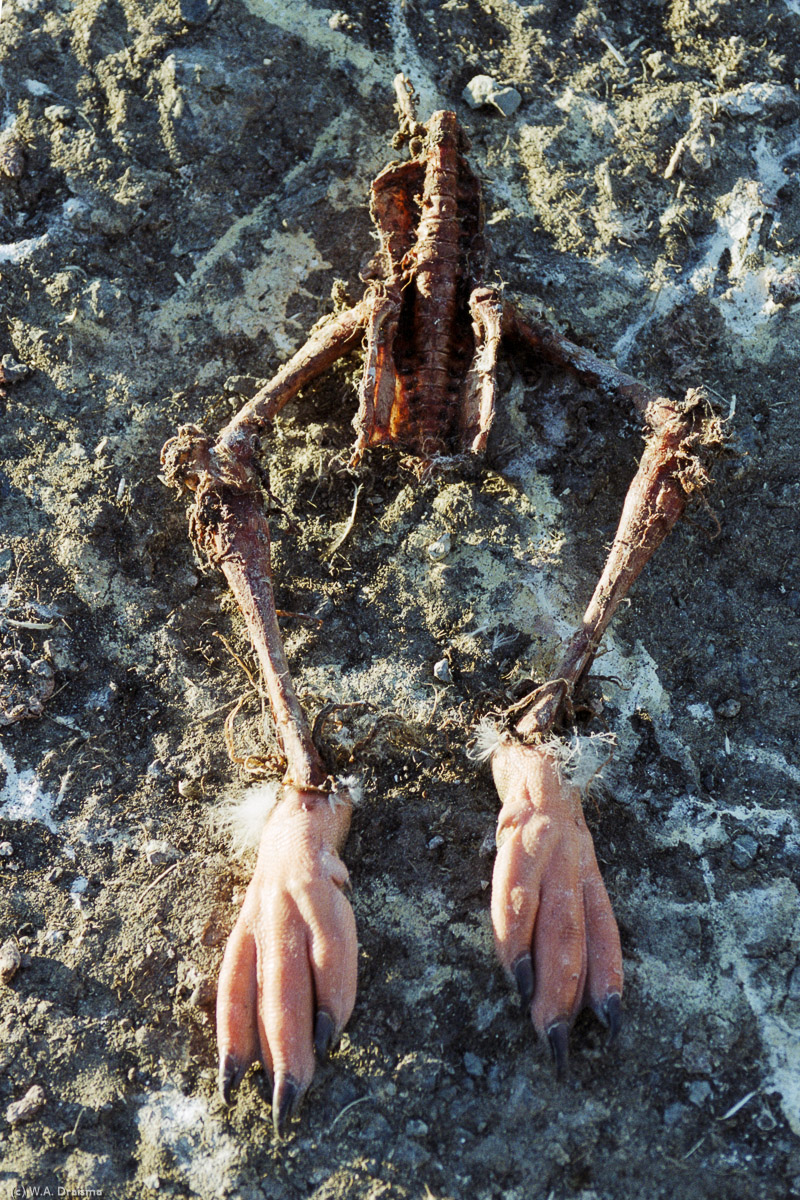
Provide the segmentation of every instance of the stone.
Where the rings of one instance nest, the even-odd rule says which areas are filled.
[[[484,1073],[484,1065],[481,1059],[471,1051],[467,1051],[464,1055],[463,1062],[467,1074],[474,1078],[480,1078]]]
[[[732,844],[730,860],[732,865],[741,870],[748,869],[755,861],[759,848],[759,843],[750,834],[744,834],[737,838]]]
[[[143,844],[141,852],[151,866],[164,866],[169,865],[178,860],[182,855],[174,846],[163,840],[152,839]]]
[[[407,1138],[400,1138],[390,1155],[390,1159],[398,1168],[416,1172],[427,1163],[431,1156],[430,1152],[417,1142]]]
[[[441,659],[434,665],[433,672],[435,678],[441,682],[447,684],[452,683],[452,677],[449,662],[445,659]]]
[[[427,546],[427,552],[429,557],[436,562],[441,561],[447,557],[450,553],[452,548],[452,541],[450,533],[446,532]]]
[[[712,1095],[712,1089],[710,1083],[706,1080],[695,1080],[689,1085],[688,1092],[688,1097],[691,1103],[698,1107],[702,1106]]]
[[[58,104],[45,107],[44,112],[44,118],[53,124],[60,124],[64,125],[69,124],[73,121],[74,117],[73,109],[65,105]]]
[[[246,375],[233,375],[226,378],[223,386],[224,390],[229,393],[248,400],[253,397],[265,381],[257,377]]]
[[[32,1121],[46,1103],[46,1097],[43,1089],[38,1085],[32,1085],[21,1099],[9,1105],[5,1114],[6,1120],[11,1126],[15,1126]]]
[[[15,976],[21,965],[21,958],[17,944],[13,939],[8,939],[0,948],[0,983],[7,985]]]
[[[477,75],[470,80],[462,92],[462,98],[474,109],[489,105],[494,106],[504,116],[511,116],[519,107],[523,98],[516,89],[509,87],[499,87],[491,76],[484,75]]]
[[[32,368],[15,360],[11,354],[2,355],[0,362],[5,383],[12,384],[22,381],[32,374]]]

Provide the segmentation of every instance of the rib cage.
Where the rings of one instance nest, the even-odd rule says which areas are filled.
[[[381,251],[373,267],[375,303],[367,337],[367,353],[358,414],[356,458],[367,445],[400,444],[425,459],[466,449],[463,435],[470,422],[464,416],[466,378],[477,352],[468,305],[482,266],[482,216],[480,186],[461,153],[463,137],[454,113],[441,111],[430,117],[427,140],[418,158],[388,167],[373,183],[372,212],[381,234]]]

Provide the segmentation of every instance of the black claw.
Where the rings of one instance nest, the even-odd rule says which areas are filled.
[[[606,1042],[607,1047],[611,1045],[618,1036],[622,1023],[622,1012],[621,997],[619,993],[613,993],[604,1000],[603,1006],[605,1017],[604,1023],[608,1028],[608,1034]]]
[[[606,1047],[610,1046],[615,1040],[619,1033],[622,1022],[622,1009],[620,992],[610,993],[604,1000],[591,1004],[596,1015],[602,1024],[608,1031],[606,1042]]]
[[[331,1014],[325,1009],[320,1008],[317,1012],[314,1033],[314,1044],[317,1057],[322,1061],[326,1058],[332,1042],[335,1031],[335,1025]]]
[[[262,1069],[255,1073],[254,1078],[257,1087],[261,1095],[266,1102],[271,1103],[273,1091],[273,1079],[271,1071],[264,1063],[262,1058],[260,1065]]]
[[[241,1064],[232,1054],[228,1054],[220,1064],[219,1073],[219,1087],[223,1100],[226,1105],[230,1103],[233,1092],[241,1081],[246,1071],[246,1064]]]
[[[301,1096],[300,1086],[294,1077],[289,1074],[276,1074],[272,1102],[273,1124],[276,1136],[281,1137],[288,1119],[293,1114]]]
[[[555,1065],[557,1080],[561,1081],[567,1076],[569,1027],[566,1021],[559,1021],[553,1023],[546,1031],[552,1059]]]
[[[518,988],[523,1013],[527,1013],[533,998],[534,990],[534,975],[531,954],[527,953],[520,956],[512,967],[512,971]]]

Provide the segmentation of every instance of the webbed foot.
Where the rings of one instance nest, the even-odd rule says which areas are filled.
[[[516,982],[524,1009],[529,1012],[537,1032],[549,1048],[559,1079],[566,1074],[569,1030],[580,1010],[589,1005],[608,1029],[609,1044],[620,1029],[623,971],[619,932],[596,859],[592,839],[584,819],[579,789],[562,777],[558,764],[546,745],[528,746],[504,737],[492,755],[492,770],[502,805],[497,828],[497,854],[493,877],[491,913],[498,955],[509,976]]]
[[[322,1059],[351,1016],[356,994],[357,948],[355,919],[347,897],[348,873],[338,853],[348,833],[351,805],[347,792],[329,794],[285,786],[264,827],[255,872],[224,954],[217,993],[217,1032],[219,1052],[219,1088],[227,1104],[251,1063],[260,1061],[271,1082],[274,1129],[279,1136],[300,1104],[314,1074],[315,1054]]]

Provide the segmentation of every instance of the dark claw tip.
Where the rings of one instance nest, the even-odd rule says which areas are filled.
[[[608,1035],[606,1041],[606,1046],[610,1046],[617,1039],[622,1023],[622,1013],[621,994],[613,993],[607,997],[602,1006],[604,1018],[603,1023],[608,1027]]]
[[[332,1042],[335,1030],[333,1018],[327,1010],[322,1008],[317,1011],[314,1033],[314,1044],[317,1057],[322,1061],[326,1058]]]
[[[276,1136],[282,1137],[286,1123],[295,1110],[301,1097],[301,1090],[297,1081],[292,1075],[288,1074],[276,1074],[272,1100],[273,1125]]]
[[[233,1091],[241,1081],[246,1071],[246,1065],[242,1065],[232,1054],[228,1054],[220,1064],[219,1073],[219,1087],[222,1098],[226,1105],[230,1103]]]
[[[527,1012],[533,999],[534,989],[534,975],[532,961],[530,953],[521,955],[512,968],[512,972],[515,978],[520,997],[523,1012]]]
[[[566,1021],[553,1022],[546,1032],[552,1059],[555,1065],[557,1080],[562,1081],[567,1076],[569,1027]]]

